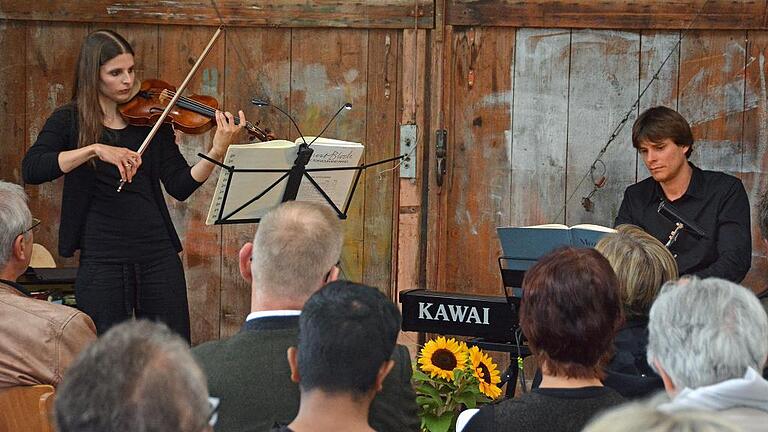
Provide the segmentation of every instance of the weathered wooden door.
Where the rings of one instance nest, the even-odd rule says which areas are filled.
[[[497,259],[501,252],[495,229],[499,226],[551,223],[592,223],[612,227],[625,187],[648,175],[631,144],[631,124],[641,110],[660,104],[678,109],[692,125],[697,143],[691,160],[701,168],[725,171],[742,178],[754,204],[766,179],[763,175],[766,143],[764,114],[766,106],[763,32],[727,31],[628,31],[572,29],[536,29],[505,27],[449,27],[445,40],[446,64],[443,107],[448,138],[445,175],[441,187],[432,181],[429,195],[431,210],[427,271],[429,288],[446,291],[496,295],[502,294]],[[764,287],[764,257],[755,227],[753,269],[745,283],[757,291]],[[594,185],[604,176],[606,185],[597,189]],[[593,203],[590,209],[582,205],[585,196]]]

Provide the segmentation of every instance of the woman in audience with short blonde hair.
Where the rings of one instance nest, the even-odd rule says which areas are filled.
[[[618,278],[621,296],[626,322],[617,335],[615,341],[615,355],[607,367],[608,375],[605,383],[627,397],[643,396],[664,388],[660,379],[647,363],[646,352],[648,341],[648,314],[651,306],[663,284],[678,277],[678,270],[676,262],[670,251],[658,240],[635,225],[619,225],[616,233],[608,234],[597,243],[596,249],[607,258]]]

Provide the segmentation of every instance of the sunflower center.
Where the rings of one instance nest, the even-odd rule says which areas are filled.
[[[482,374],[481,379],[488,384],[491,384],[491,375],[489,370],[485,364],[484,363],[480,363],[477,368],[478,369],[479,369]]]
[[[433,354],[431,360],[433,364],[443,370],[452,371],[456,368],[457,364],[457,360],[455,355],[449,350],[441,348],[436,350]]]

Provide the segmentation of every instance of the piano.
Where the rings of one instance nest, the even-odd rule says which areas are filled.
[[[466,342],[485,350],[512,353],[512,360],[516,355],[524,357],[532,355],[524,340],[517,342],[514,335],[519,326],[518,313],[522,290],[516,287],[509,296],[491,296],[473,295],[417,289],[400,292],[399,300],[402,305],[402,330],[420,332],[472,337]],[[519,376],[517,361],[513,360],[501,377],[501,385],[508,383],[516,383]],[[514,397],[516,385],[508,385],[505,392],[507,398]]]
[[[514,340],[514,332],[518,325],[519,297],[511,297],[509,301],[504,297],[473,295],[417,289],[400,292],[399,300],[402,305],[402,330],[419,332],[476,337],[495,342],[510,342]]]
[[[504,288],[504,296],[494,296],[474,295],[416,289],[401,292],[398,299],[402,305],[402,330],[420,332],[473,337],[489,343],[510,344],[515,342],[514,334],[519,322],[518,312],[522,293],[522,281],[526,270],[533,262],[524,262],[521,267],[518,259],[504,256],[499,258],[499,267]]]

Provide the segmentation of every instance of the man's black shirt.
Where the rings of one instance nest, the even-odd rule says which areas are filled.
[[[751,246],[750,207],[747,194],[742,183],[738,178],[719,172],[701,170],[689,162],[692,172],[690,183],[684,195],[675,201],[670,201],[684,217],[700,226],[706,232],[706,237],[699,238],[684,229],[671,247],[671,252],[676,255],[680,275],[692,274],[703,278],[713,276],[737,282],[742,280],[751,266]],[[614,225],[635,224],[665,244],[676,225],[657,212],[659,203],[666,198],[659,183],[650,177],[627,188]]]

